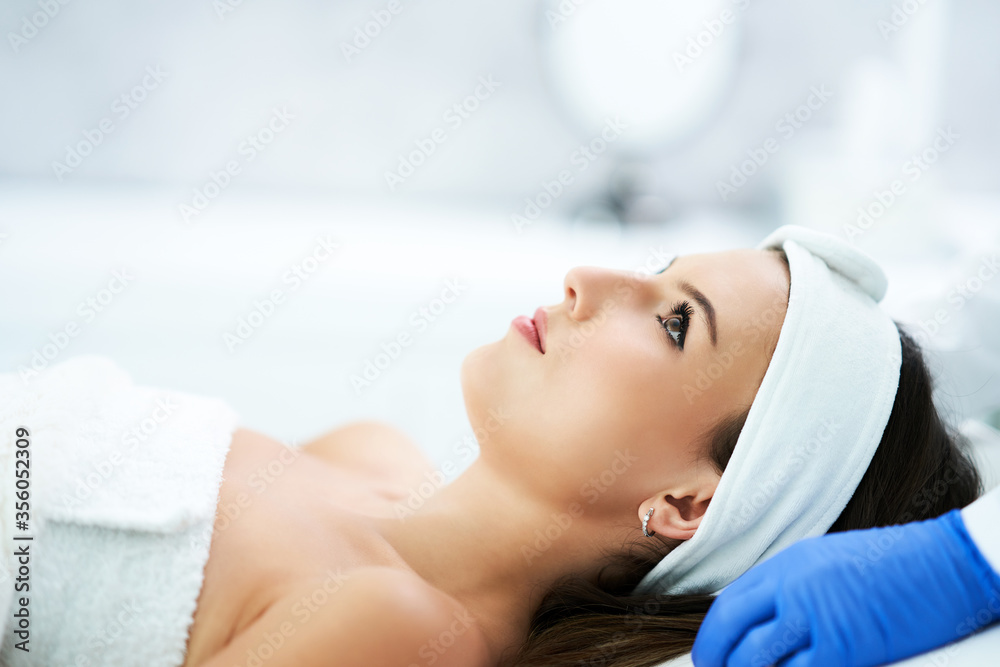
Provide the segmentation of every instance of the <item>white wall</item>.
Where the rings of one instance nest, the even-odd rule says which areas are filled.
[[[51,163],[107,116],[116,128],[65,180],[166,183],[182,199],[230,159],[241,159],[240,142],[266,125],[273,107],[286,105],[296,118],[252,163],[246,162],[232,188],[302,187],[396,199],[414,196],[481,202],[512,212],[560,169],[582,138],[546,89],[536,36],[551,30],[533,0],[484,3],[398,1],[401,10],[365,50],[348,62],[339,46],[389,0],[322,2],[245,0],[221,18],[211,2],[132,3],[97,0],[51,1],[58,11],[32,38],[14,45],[12,37],[46,0],[13,0],[0,7],[4,43],[0,48],[0,175],[58,182]],[[649,176],[655,187],[675,205],[697,202],[721,204],[714,185],[765,136],[773,133],[776,120],[801,103],[810,86],[824,82],[837,93],[829,105],[730,202],[779,210],[788,190],[786,171],[798,173],[802,157],[835,155],[838,142],[868,140],[857,118],[877,116],[879,104],[903,103],[903,111],[884,122],[916,122],[925,130],[938,121],[960,126],[964,138],[939,171],[949,188],[988,190],[1000,186],[1000,170],[992,168],[1000,143],[995,119],[1000,113],[1000,6],[988,0],[925,3],[899,31],[883,38],[877,22],[892,15],[888,0],[838,2],[751,1],[741,16],[746,28],[738,73],[724,106],[695,137],[660,149]],[[897,57],[908,39],[916,52],[929,47],[916,38],[920,21],[944,25],[942,88],[927,98],[865,98],[857,69],[871,58]],[[411,178],[391,193],[383,176],[402,153],[443,123],[444,111],[471,93],[482,75],[503,83],[462,126],[448,129],[448,139]],[[126,119],[112,111],[112,103],[142,80],[146,66],[160,66],[167,76]],[[611,162],[606,159],[582,175],[554,209],[567,210],[605,180]],[[892,127],[875,125],[866,131],[885,135]],[[857,165],[847,161],[840,171],[849,173]],[[916,58],[913,71],[927,73]]]

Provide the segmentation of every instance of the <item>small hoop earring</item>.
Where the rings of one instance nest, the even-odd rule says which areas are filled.
[[[650,518],[654,511],[654,508],[651,507],[646,514],[642,521],[642,530],[645,537],[651,537],[657,533],[654,532],[649,532],[647,529],[647,525]]]

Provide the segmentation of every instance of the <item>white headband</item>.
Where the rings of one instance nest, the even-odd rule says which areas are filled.
[[[895,399],[901,362],[899,333],[891,318],[877,306],[888,286],[884,273],[872,259],[836,237],[791,225],[774,230],[757,248],[783,248],[788,258],[791,280],[787,310],[774,354],[750,409],[731,458],[696,533],[663,558],[639,583],[634,593],[715,593],[753,566],[803,538],[825,533],[840,515],[864,475],[880,441]]]

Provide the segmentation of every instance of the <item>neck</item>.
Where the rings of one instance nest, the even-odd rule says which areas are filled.
[[[611,530],[587,515],[583,501],[558,507],[550,500],[533,497],[479,459],[457,479],[440,489],[407,517],[376,520],[379,532],[416,573],[432,585],[455,598],[482,621],[487,632],[490,625],[511,640],[526,633],[532,612],[557,579],[571,573],[593,580],[606,553],[602,548],[619,549],[626,532]]]

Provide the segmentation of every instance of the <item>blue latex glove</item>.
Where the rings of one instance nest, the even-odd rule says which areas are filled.
[[[693,647],[692,658],[697,667],[763,667],[773,664],[791,667],[845,665],[870,666],[899,660],[943,645],[1000,619],[1000,579],[971,540],[957,509],[935,519],[898,526],[838,533],[802,540],[748,571],[720,594],[708,612]]]

